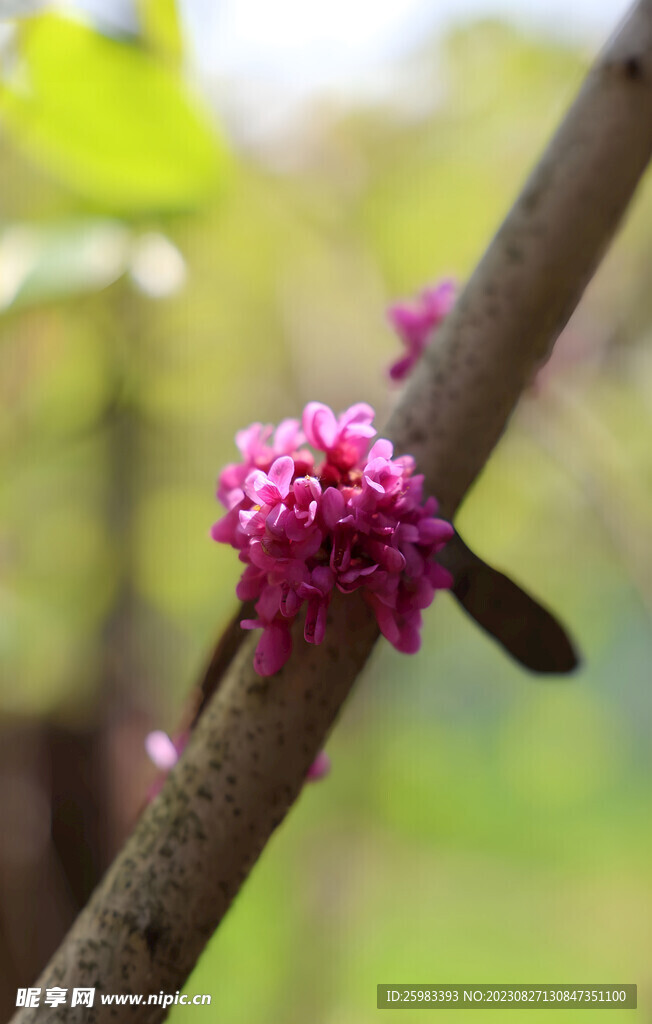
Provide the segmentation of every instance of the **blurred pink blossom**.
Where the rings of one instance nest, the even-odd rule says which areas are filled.
[[[394,304],[388,309],[388,319],[399,335],[407,350],[406,354],[393,363],[389,369],[389,374],[392,379],[398,381],[405,379],[419,360],[440,324],[450,311],[455,301],[456,289],[455,281],[449,279],[445,279],[436,285],[423,290],[415,300]]]

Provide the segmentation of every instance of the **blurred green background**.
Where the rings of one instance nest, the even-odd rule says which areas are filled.
[[[234,432],[254,420],[276,422],[318,399],[341,409],[355,401],[371,401],[382,422],[395,398],[384,371],[400,349],[384,319],[385,306],[445,274],[467,277],[582,79],[590,50],[500,21],[472,21],[421,39],[384,71],[395,85],[381,102],[352,92],[313,99],[276,131],[251,137],[217,115],[219,87],[202,88],[172,3],[147,0],[132,31],[108,33],[60,14],[44,13],[5,25],[0,44],[0,785],[4,818],[0,852],[0,996],[8,1014],[18,985],[29,984],[137,815],[152,775],[142,745],[149,728],[174,730],[189,692],[232,609],[239,566],[235,553],[210,542],[216,474],[235,455]],[[211,1009],[174,1008],[173,1024],[201,1019],[266,1024],[363,1024],[376,1019],[377,982],[636,982],[640,1010],[613,1012],[609,1020],[652,1020],[651,616],[652,612],[652,348],[652,194],[648,182],[549,363],[526,393],[497,452],[462,509],[457,523],[470,545],[553,607],[567,623],[584,655],[583,667],[573,679],[542,683],[523,674],[442,594],[427,614],[422,652],[406,658],[380,642],[328,745],[334,768],[328,780],[308,787],[268,848],[188,983],[187,992],[212,994]],[[574,1011],[560,1010],[550,1020],[563,1024]]]

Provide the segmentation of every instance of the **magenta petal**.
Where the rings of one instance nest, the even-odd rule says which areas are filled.
[[[269,471],[269,479],[277,488],[282,498],[284,498],[288,495],[294,473],[294,460],[288,455],[280,457],[274,461]]]
[[[248,566],[239,581],[236,587],[236,596],[242,601],[257,599],[260,595],[261,586],[264,586],[264,577],[262,573],[253,566]]]
[[[294,589],[288,588],[281,601],[280,608],[281,614],[286,618],[294,618],[300,608],[301,600]]]
[[[425,289],[422,294],[422,299],[427,313],[434,321],[438,321],[444,318],[450,311],[454,303],[456,290],[456,282],[452,279],[443,279],[438,285]]]
[[[279,610],[281,601],[283,595],[281,586],[277,585],[273,586],[268,584],[264,588],[256,605],[256,611],[258,616],[267,623],[271,623]]]
[[[269,553],[269,545],[263,546],[260,540],[255,539],[250,543],[249,550],[249,557],[252,564],[259,569],[267,572],[275,569],[277,563],[277,559]]]
[[[317,645],[321,644],[324,638],[326,625],[327,613],[326,603],[322,600],[311,600],[308,605],[308,610],[306,616],[304,632],[304,637],[307,642]]]
[[[342,572],[347,570],[351,561],[351,532],[340,526],[334,533],[330,561],[331,568],[336,572]]]
[[[284,537],[285,529],[285,522],[291,514],[284,504],[279,502],[268,514],[265,520],[265,524],[269,532],[275,538],[280,539]]]
[[[339,418],[339,428],[349,427],[355,425],[363,425],[367,426],[371,424],[375,416],[375,409],[366,403],[356,403],[343,412]],[[373,430],[366,436],[372,436],[377,432]]]
[[[379,494],[383,495],[385,492],[385,488],[379,483],[374,480],[369,476],[365,472],[364,479],[364,483],[369,487]]]
[[[329,407],[321,403],[311,402],[305,408],[303,415],[303,428],[309,443],[318,449],[326,451],[334,445],[337,438],[338,426],[335,415]]]
[[[244,430],[237,432],[235,440],[244,460],[250,464],[254,463],[272,433],[273,429],[271,425],[264,426],[263,424],[256,422]]]
[[[419,538],[421,543],[430,544],[441,544],[442,546],[450,540],[455,532],[454,527],[446,520],[425,517],[419,523]]]
[[[328,566],[318,566],[313,571],[311,575],[312,582],[325,596],[331,591],[334,585],[335,579],[334,575]]]
[[[248,536],[263,533],[265,526],[265,521],[263,516],[261,516],[260,511],[253,510],[239,511],[239,524],[241,528]]]
[[[305,539],[294,543],[292,551],[294,558],[306,559],[318,552],[322,542],[322,532],[313,526],[307,529]]]
[[[381,632],[392,645],[396,646],[400,638],[400,633],[398,625],[396,621],[395,612],[380,602],[374,601],[373,606],[377,622]]]
[[[450,572],[438,563],[434,563],[428,573],[428,577],[432,585],[437,589],[450,589],[453,585],[454,579]]]
[[[267,475],[260,470],[256,469],[249,473],[244,482],[243,487],[244,492],[255,505],[260,502],[260,492],[268,483]]]
[[[310,504],[320,498],[321,494],[321,486],[319,482],[315,477],[309,476],[305,476],[294,481],[293,490],[296,502],[304,509],[310,506]]]
[[[295,419],[284,419],[278,426],[274,434],[274,449],[277,453],[290,454],[301,446],[304,440],[300,427],[299,421]]]
[[[414,596],[414,605],[417,609],[421,610],[430,606],[434,598],[434,586],[431,581],[421,576],[417,583]]]
[[[295,510],[287,515],[284,520],[283,525],[287,539],[294,542],[300,542],[306,539],[307,533],[311,525],[306,518],[298,518],[295,505]]]
[[[389,369],[389,375],[392,380],[397,381],[402,381],[407,377],[417,361],[418,356],[415,354],[411,354],[399,359],[392,364]]]
[[[420,313],[415,310],[412,306],[405,303],[396,303],[388,308],[387,313],[388,318],[391,324],[402,336],[409,337],[420,327],[422,318]]]
[[[400,380],[406,377],[420,357],[431,340],[435,331],[451,309],[455,296],[455,284],[450,280],[445,280],[433,287],[425,289],[413,304],[400,303],[393,306],[388,310],[388,318],[397,331],[408,350],[407,354],[392,365],[389,372],[393,380]]]
[[[396,531],[396,535],[399,543],[418,543],[420,540],[420,534],[418,526],[412,523],[407,523],[401,522]]]
[[[241,504],[245,497],[244,493],[240,487],[235,487],[227,492],[224,496],[224,502],[226,509],[231,510]]]
[[[424,571],[425,565],[425,560],[416,547],[409,543],[402,545],[401,551],[405,559],[405,572],[407,576],[413,579],[416,577],[421,577]]]
[[[385,460],[390,460],[393,455],[393,445],[389,440],[381,438],[374,443],[367,456],[368,461],[378,458],[381,458]]]
[[[421,640],[419,628],[411,624],[408,624],[401,627],[399,640],[393,646],[402,653],[413,654],[419,651],[421,644]]]
[[[322,518],[328,530],[334,530],[338,522],[345,515],[346,503],[343,494],[336,487],[327,487],[322,496],[320,506]]]
[[[211,538],[217,542],[233,544],[235,537],[235,532],[238,526],[238,512],[234,510],[228,513],[211,527]]]
[[[325,777],[330,772],[331,766],[331,762],[329,757],[325,751],[321,751],[317,756],[309,769],[306,777],[307,781],[317,781]]]
[[[222,501],[224,495],[231,491],[240,487],[242,482],[246,476],[248,471],[246,466],[242,464],[227,464],[219,475],[218,486],[218,498]]]
[[[370,541],[368,547],[369,553],[376,562],[391,573],[398,574],[405,568],[406,562],[404,555],[399,551],[391,546],[378,541]]]
[[[276,486],[266,476],[265,482],[260,485],[257,490],[257,501],[262,505],[273,507],[281,500],[281,496]]]
[[[266,627],[258,643],[254,657],[254,666],[259,675],[266,676],[273,675],[281,669],[290,656],[292,644],[290,630],[286,624],[276,622]]]
[[[156,730],[148,734],[145,740],[145,745],[146,751],[150,759],[156,767],[164,771],[168,771],[177,763],[179,755],[176,748],[170,737],[164,731]]]
[[[293,559],[286,565],[284,576],[288,583],[294,586],[298,586],[301,582],[309,582],[310,578],[310,572],[301,560]]]

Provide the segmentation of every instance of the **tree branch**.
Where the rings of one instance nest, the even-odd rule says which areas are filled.
[[[320,648],[301,643],[279,675],[263,681],[253,671],[253,637],[242,644],[158,798],[146,809],[134,832],[37,984],[42,987],[92,986],[98,989],[95,1009],[61,1007],[47,1013],[48,1021],[109,1021],[116,1009],[101,1005],[99,993],[173,993],[183,985],[201,951],[272,832],[298,795],[307,771],[378,636],[372,614],[357,594],[333,601],[326,641]],[[575,102],[443,327],[392,417],[388,432],[398,453],[410,452],[426,476],[427,490],[439,497],[444,515],[451,517],[485,462],[518,399],[572,311],[620,219],[652,152],[652,0],[641,0],[595,64]],[[153,1022],[166,1016],[162,1007],[144,1005],[130,1010],[130,1020]],[[16,1024],[43,1020],[43,1009],[23,1009],[14,1016]]]

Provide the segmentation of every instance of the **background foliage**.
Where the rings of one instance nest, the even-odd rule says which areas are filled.
[[[149,727],[174,728],[187,694],[232,606],[238,559],[209,542],[216,473],[234,455],[233,434],[251,420],[278,421],[315,398],[340,408],[364,399],[385,415],[392,400],[382,371],[398,348],[382,316],[388,302],[443,274],[468,275],[580,81],[586,62],[580,51],[488,21],[459,28],[438,46],[427,41],[396,69],[395,103],[365,105],[351,97],[316,104],[281,134],[248,147],[223,130],[195,84],[171,3],[148,2],[134,37],[114,38],[50,12],[17,23],[2,45],[0,108],[0,675],[4,745],[0,775],[13,823],[0,853],[4,890],[17,869],[49,872],[48,897],[58,909],[51,942],[74,910],[70,881],[48,844],[49,818],[67,799],[52,790],[51,730],[94,737],[86,799],[101,809],[99,851],[91,852],[83,806],[70,798],[62,819],[69,838],[101,866],[129,827],[151,778],[141,743]],[[189,981],[188,991],[212,994],[211,1020],[353,1024],[375,1019],[375,985],[394,981],[638,982],[640,1005],[649,993],[652,697],[650,687],[652,585],[650,428],[652,194],[643,187],[627,224],[545,370],[532,383],[496,455],[457,520],[468,543],[555,608],[571,627],[585,658],[574,680],[542,684],[523,675],[441,595],[428,615],[422,652],[409,659],[380,644],[330,742],[333,776],[307,790],[275,838]],[[40,908],[26,874],[2,908],[11,985],[30,983]],[[180,1024],[194,1015],[179,1006],[170,1018]]]

